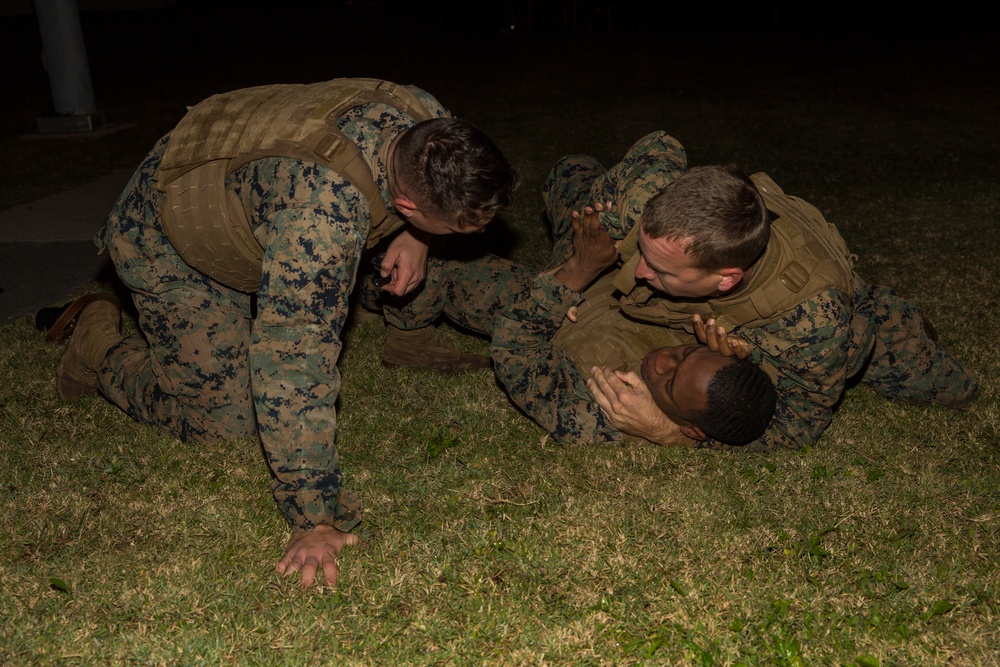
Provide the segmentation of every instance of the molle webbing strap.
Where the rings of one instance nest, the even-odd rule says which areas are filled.
[[[253,234],[239,201],[225,186],[227,167],[225,161],[213,161],[193,170],[168,185],[162,214],[164,227],[172,246],[186,263],[221,283],[242,291],[253,292],[259,288],[263,250]],[[222,202],[206,210],[205,201]]]
[[[638,237],[641,223],[637,222],[618,247],[619,254],[625,264],[615,273],[614,286],[624,294],[630,294],[636,285],[635,271],[641,258],[641,254],[638,245]]]
[[[262,252],[240,202],[226,192],[225,180],[233,171],[250,162],[267,157],[283,157],[321,164],[348,180],[367,199],[372,227],[367,247],[404,223],[387,209],[370,168],[357,146],[337,128],[337,119],[352,107],[377,102],[398,108],[419,122],[436,116],[408,89],[395,83],[370,79],[340,79],[322,83],[262,86],[213,96],[191,109],[171,135],[157,178],[158,188],[166,193],[162,223],[169,239],[186,263],[224,284],[242,291],[253,292],[260,286]]]
[[[821,212],[813,205],[797,197],[786,195],[766,173],[758,172],[750,177],[761,194],[767,208],[779,217],[773,225],[782,229],[796,259],[785,263],[779,275],[779,281],[789,293],[800,294],[811,282],[814,290],[819,282],[846,294],[850,300],[853,296],[853,269],[857,256],[851,253],[847,244],[835,226],[827,222]]]
[[[574,324],[566,320],[552,338],[553,345],[562,349],[581,375],[585,378],[591,378],[591,368],[595,366],[605,366],[613,369],[639,372],[643,358],[651,349],[694,341],[693,337],[688,337],[670,329],[632,320],[621,315],[617,293],[610,274],[601,278],[584,293],[586,299],[577,307],[577,320]]]

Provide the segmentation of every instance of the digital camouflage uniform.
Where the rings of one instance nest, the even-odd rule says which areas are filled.
[[[594,365],[638,372],[643,357],[650,349],[694,341],[692,336],[653,325],[629,320],[621,316],[615,291],[608,278],[598,281],[582,295],[562,285],[548,270],[536,278],[526,267],[489,255],[472,261],[437,261],[430,264],[427,291],[438,295],[437,300],[425,299],[410,309],[407,317],[427,323],[441,313],[465,327],[492,336],[492,354],[498,379],[514,403],[559,442],[611,442],[631,438],[612,426],[584,383]],[[640,217],[646,201],[686,169],[686,156],[679,142],[663,132],[654,132],[637,141],[619,164],[607,171],[590,156],[576,155],[561,159],[545,183],[543,191],[547,204],[559,202],[548,206],[554,246],[549,267],[559,266],[572,252],[571,212],[598,201],[615,203],[612,212],[601,214],[602,224],[614,238],[622,238]],[[587,187],[565,196],[558,189],[568,183],[587,183]],[[564,319],[571,306],[579,307],[576,324]],[[363,282],[368,302],[378,294],[368,281]]]
[[[100,248],[108,248],[121,279],[131,290],[144,337],[128,337],[111,349],[99,374],[99,390],[136,420],[160,426],[186,440],[199,441],[235,438],[259,433],[273,479],[273,495],[292,528],[305,531],[323,523],[348,531],[360,521],[360,504],[343,490],[336,446],[336,402],[341,382],[337,364],[341,349],[340,337],[359,261],[370,231],[368,203],[358,190],[338,174],[319,164],[281,157],[266,157],[248,162],[226,178],[225,187],[244,210],[264,254],[254,319],[250,294],[227,287],[185,264],[165,235],[161,215],[165,195],[157,189],[156,176],[171,135],[159,140],[131,179],[96,240]],[[391,105],[372,103],[353,107],[339,117],[338,128],[359,147],[387,206],[391,208],[385,162],[388,144],[416,121]],[[448,114],[433,97],[422,91],[411,89],[438,117]]]
[[[586,386],[594,365],[639,373],[644,355],[652,349],[681,344],[682,338],[673,330],[631,320],[621,315],[616,293],[608,278],[601,279],[582,294],[566,287],[549,271],[538,276],[534,283],[493,318],[492,351],[496,375],[513,402],[559,442],[613,442],[636,438],[615,429]],[[567,312],[575,305],[578,309],[575,323],[566,319]]]
[[[525,268],[495,257],[471,262],[438,262],[433,270],[434,300],[431,312],[414,309],[410,317],[428,322],[442,312],[471,329],[492,334],[492,350],[497,376],[512,400],[559,441],[616,441],[629,437],[612,427],[586,388],[585,379],[594,364],[636,371],[645,353],[657,347],[695,342],[687,313],[682,316],[686,326],[664,327],[622,316],[622,303],[611,281],[621,275],[621,270],[594,284],[584,296],[563,286],[548,272],[534,279]],[[974,397],[978,386],[956,360],[926,336],[918,311],[889,288],[867,285],[853,274],[853,300],[836,291],[821,292],[761,326],[736,328],[737,332],[755,346],[753,357],[776,382],[779,400],[772,426],[760,440],[739,448],[746,451],[800,446],[814,442],[828,424],[848,378],[862,373],[862,381],[884,395],[908,401],[960,405]],[[554,245],[549,269],[562,264],[572,251],[571,212],[598,201],[615,203],[612,213],[601,213],[602,226],[616,239],[625,239],[638,221],[647,200],[687,170],[685,150],[670,136],[658,131],[637,141],[620,164],[607,171],[591,157],[579,155],[562,158],[551,172],[543,189]],[[573,305],[580,307],[575,326],[563,318]],[[643,297],[662,306],[663,299],[646,290]],[[702,446],[725,448],[722,444],[706,440]],[[700,312],[711,313],[712,300]],[[628,304],[641,313],[641,303]]]
[[[611,442],[634,438],[615,429],[585,386],[594,365],[638,372],[644,355],[653,348],[680,344],[682,338],[671,329],[631,320],[621,315],[617,295],[608,278],[600,280],[582,294],[563,286],[550,271],[537,276],[528,268],[499,257],[488,255],[471,260],[438,260],[433,287],[438,299],[421,301],[419,308],[410,309],[409,316],[421,321],[431,321],[441,315],[470,330],[491,336],[491,350],[496,376],[513,402],[559,442]],[[377,288],[367,279],[362,285],[368,300],[377,297]],[[579,307],[575,324],[564,318],[572,306]]]
[[[647,201],[687,169],[686,152],[678,141],[660,130],[642,137],[629,148],[623,159],[609,170],[588,155],[570,155],[556,162],[542,188],[554,245],[548,268],[493,320],[491,351],[497,376],[513,402],[560,442],[611,442],[632,438],[612,425],[585,385],[593,366],[605,366],[638,373],[644,355],[651,349],[693,341],[694,336],[623,318],[609,277],[601,279],[581,294],[564,286],[552,274],[572,253],[572,212],[599,202],[613,202],[611,210],[599,214],[603,228],[615,239],[623,239],[639,219]],[[566,312],[575,305],[578,310],[575,324],[565,319]]]
[[[630,148],[623,160],[608,171],[593,158],[585,155],[574,155],[563,158],[550,173],[543,187],[554,245],[549,266],[555,266],[565,261],[572,252],[572,231],[570,213],[596,201],[615,203],[612,212],[600,213],[602,225],[614,239],[622,239],[638,220],[647,200],[686,170],[686,154],[682,146],[672,137],[660,131],[644,136]],[[479,282],[479,276],[492,274],[503,276],[515,273],[529,281],[521,286],[527,289],[532,278],[519,266],[494,257],[456,265],[447,256],[447,251],[439,248],[428,260],[427,273],[420,300],[398,305],[394,313],[386,312],[386,319],[392,324],[394,316],[408,322],[429,323],[442,314],[479,322],[468,327],[481,333],[490,333],[490,325],[481,319],[490,307],[481,309],[456,297],[455,291],[462,293],[464,288],[459,286],[465,278],[483,286],[481,297],[486,304],[497,304],[497,288],[513,296],[518,291]],[[365,272],[358,291],[360,301],[369,310],[377,310],[385,304],[397,302],[380,291],[370,279],[374,274],[364,267]],[[575,188],[581,183],[587,183],[586,193],[575,189],[564,192],[556,188]],[[475,288],[469,288],[464,294],[475,295]]]
[[[638,222],[647,201],[687,170],[687,157],[683,146],[673,137],[660,130],[644,136],[631,146],[622,161],[608,170],[592,157],[585,155],[570,155],[559,160],[547,176],[542,191],[554,245],[550,266],[560,264],[572,254],[572,239],[571,213],[599,202],[613,202],[612,210],[599,213],[602,227],[614,240],[623,240]]]
[[[730,323],[730,329],[753,345],[752,357],[774,380],[779,398],[775,415],[765,436],[739,449],[746,450],[770,450],[780,447],[795,448],[814,443],[829,423],[849,379],[855,376],[880,394],[910,402],[963,407],[978,395],[978,384],[953,357],[926,334],[922,317],[915,307],[886,286],[868,285],[852,272],[853,297],[838,289],[822,290],[760,324]],[[596,196],[604,183],[618,181],[617,191],[635,191],[618,178],[608,178],[590,157],[576,156],[559,161],[544,189],[548,214],[556,230],[565,235],[557,241],[557,248],[571,249],[571,232],[567,233],[570,211],[609,197]],[[671,326],[685,343],[691,341],[690,315],[696,312],[708,316],[720,311],[723,297],[699,303],[673,301],[641,284],[621,299],[623,311],[632,317]],[[652,162],[652,175],[642,175],[641,167],[651,163],[635,156],[628,177],[641,179],[653,195],[686,170],[681,147],[665,151],[668,142],[648,142],[655,134],[640,141],[633,149],[646,147],[654,155],[666,155],[669,167]],[[614,238],[627,237],[640,217],[628,212],[602,224]],[[754,291],[766,277],[753,276],[745,289]],[[636,246],[622,245],[624,261],[630,260]],[[774,226],[768,252],[779,242]],[[660,320],[660,314],[671,312],[670,322]],[[634,284],[634,276],[615,285]],[[708,440],[703,446],[727,447]],[[619,276],[634,270],[630,267],[619,271]],[[621,173],[621,164],[611,172]]]

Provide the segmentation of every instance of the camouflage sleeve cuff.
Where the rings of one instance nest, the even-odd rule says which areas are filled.
[[[551,347],[550,341],[564,321],[569,309],[583,301],[584,296],[562,284],[554,275],[558,271],[558,267],[538,275],[530,287],[518,295],[498,313],[494,323],[492,347],[506,350],[524,350],[540,344]]]
[[[687,171],[687,158],[685,149],[675,138],[662,131],[655,131],[641,138],[630,147],[623,160],[596,180],[591,190],[591,199],[595,202],[613,201],[614,209],[609,213],[600,213],[602,227],[616,240],[624,239],[638,222],[647,202],[670,183]]]
[[[571,308],[580,304],[585,299],[582,294],[563,285],[554,275],[560,267],[556,268],[541,274],[536,278],[529,293],[529,297],[537,307],[538,312],[535,319],[540,320],[547,317],[550,322],[554,323],[553,334],[563,322],[568,312]]]
[[[332,494],[326,490],[306,490],[284,491],[280,489],[280,485],[276,483],[274,490],[275,500],[292,529],[296,531],[310,531],[318,525],[330,525],[343,532],[349,532],[362,521],[362,507],[360,498],[342,488],[338,488]]]

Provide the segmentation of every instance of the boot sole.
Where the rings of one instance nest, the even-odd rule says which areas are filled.
[[[65,308],[46,333],[45,342],[52,344],[56,344],[67,341],[75,328],[77,317],[84,308],[92,302],[101,300],[111,302],[120,308],[120,301],[113,295],[106,293],[96,293],[79,297]]]
[[[64,364],[61,359],[56,369],[57,381],[57,394],[62,401],[70,402],[77,400],[83,396],[90,395],[94,395],[98,392],[96,385],[85,384],[72,379],[64,374]]]

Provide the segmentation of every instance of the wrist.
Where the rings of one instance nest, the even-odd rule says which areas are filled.
[[[695,445],[695,441],[685,436],[678,426],[664,415],[657,425],[650,425],[648,430],[644,437],[648,440],[657,444],[667,446],[682,446],[691,447]]]
[[[575,256],[566,261],[555,273],[556,278],[567,287],[576,291],[581,292],[601,273],[581,266]]]
[[[407,224],[406,230],[409,234],[412,237],[423,244],[429,246],[432,240],[434,235],[429,232],[423,230],[416,227],[410,223]]]
[[[662,429],[656,435],[653,441],[660,445],[667,446],[695,447],[696,441],[686,436],[675,427]]]

